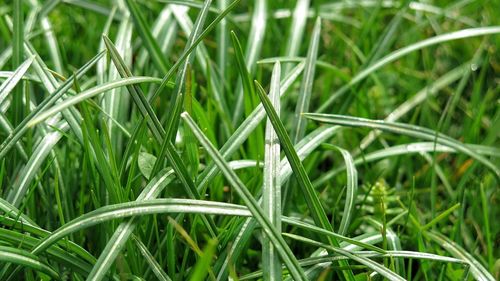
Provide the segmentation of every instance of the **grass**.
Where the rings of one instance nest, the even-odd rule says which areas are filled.
[[[270,1],[211,0],[181,1],[162,0],[22,1],[0,2],[0,280],[483,280],[500,279],[499,204],[500,160],[500,55],[500,13],[495,1]]]

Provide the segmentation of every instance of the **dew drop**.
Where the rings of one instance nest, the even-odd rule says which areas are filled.
[[[476,71],[478,69],[478,65],[474,63],[473,62],[470,66],[470,67],[472,71]]]

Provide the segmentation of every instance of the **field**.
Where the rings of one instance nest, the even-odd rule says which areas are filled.
[[[427,280],[500,280],[500,3],[496,0],[359,0],[292,0],[184,0],[8,0],[0,2],[0,280]]]

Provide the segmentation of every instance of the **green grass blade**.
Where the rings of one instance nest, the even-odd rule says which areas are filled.
[[[134,85],[142,83],[160,83],[161,81],[159,78],[135,76],[135,77],[122,78],[99,85],[84,91],[76,95],[66,99],[62,102],[58,103],[54,106],[46,110],[41,112],[30,121],[28,122],[27,126],[32,127],[42,122],[48,118],[68,108],[84,101],[91,98],[117,88],[127,86]]]
[[[425,236],[439,245],[454,257],[462,260],[466,262],[470,267],[470,271],[474,277],[478,280],[485,281],[491,281],[496,280],[480,262],[464,249],[460,246],[448,238],[441,234],[432,231],[430,232],[424,232],[424,236]]]
[[[355,202],[357,194],[358,186],[358,182],[357,171],[355,167],[353,159],[350,153],[346,150],[337,146],[330,147],[337,150],[342,154],[345,163],[347,174],[347,181],[346,196],[344,210],[340,226],[339,227],[339,234],[346,235],[348,231],[350,223],[355,212]]]
[[[489,27],[485,27],[465,29],[440,35],[423,40],[395,51],[378,60],[360,72],[352,78],[352,80],[334,93],[318,108],[317,113],[325,112],[333,103],[336,99],[348,92],[349,88],[363,80],[365,78],[384,66],[408,54],[421,49],[434,45],[454,40],[458,40],[472,37],[483,36],[500,33],[500,26],[493,26]]]
[[[38,257],[32,254],[27,251],[5,246],[0,246],[0,262],[6,262],[21,265],[46,274],[52,278],[57,279],[55,280],[60,280],[59,274],[53,269],[47,265],[40,261]]]
[[[220,152],[226,160],[233,154],[236,152],[249,136],[252,132],[260,123],[265,116],[265,110],[260,104],[242,123],[235,131],[221,148]],[[203,190],[210,182],[214,178],[218,171],[215,163],[210,163],[200,176],[200,180],[198,182],[198,189]],[[288,76],[281,81],[280,92],[283,97],[288,89],[300,74],[304,68],[304,64],[300,64],[290,72]]]
[[[280,147],[279,140],[269,119],[266,123],[265,140],[264,169],[264,174],[263,193],[262,197],[264,214],[267,216],[278,232],[281,232],[281,200],[280,171]],[[282,280],[281,265],[279,258],[273,245],[266,236],[264,236],[263,245],[262,256],[264,276],[265,280]],[[272,75],[271,81],[270,100],[278,115],[280,111],[280,83],[281,69],[280,64],[275,64]]]
[[[313,30],[305,63],[305,67],[303,79],[301,84],[297,103],[295,113],[294,131],[292,140],[294,144],[298,143],[302,138],[305,135],[307,123],[307,119],[302,116],[302,112],[309,112],[309,106],[312,92],[315,73],[316,61],[318,53],[319,43],[321,28],[321,18],[317,17]]]
[[[389,280],[394,281],[404,281],[405,279],[386,268],[382,265],[367,258],[361,255],[356,254],[346,250],[321,243],[315,241],[304,237],[287,233],[282,234],[296,240],[316,246],[325,248],[333,251],[338,254],[346,257],[362,264],[366,266],[370,269],[378,273]]]
[[[201,256],[201,257],[196,264],[193,270],[193,272],[189,280],[192,281],[199,281],[206,280],[208,272],[209,274],[210,269],[210,265],[215,255],[216,250],[217,246],[217,240],[213,239],[212,239],[210,240],[209,240],[206,247]]]
[[[12,65],[13,69],[18,68],[22,63],[24,59],[24,31],[23,0],[15,0],[12,2],[13,12],[13,27],[12,58]],[[13,100],[12,104],[13,112],[13,124],[16,125],[22,120],[24,116],[23,93],[23,89],[22,84],[15,88],[13,95]]]
[[[0,86],[0,105],[4,102],[8,95],[12,90],[21,80],[30,66],[34,59],[34,57],[30,57],[32,58],[29,58],[20,65],[19,66],[12,75],[7,78]]]
[[[262,227],[266,234],[273,243],[276,249],[292,275],[297,280],[305,280],[304,274],[295,257],[288,246],[279,233],[272,224],[270,220],[265,216],[264,212],[252,195],[234,172],[229,167],[229,166],[222,156],[206,137],[188,114],[185,111],[181,116],[183,119],[193,131],[195,135],[222,171],[233,188],[235,188],[239,195],[245,203],[249,210],[257,221]]]
[[[171,281],[171,279],[164,271],[161,266],[155,259],[147,248],[137,237],[133,236],[133,239],[137,247],[154,273],[158,280],[163,281]]]
[[[328,219],[319,199],[303,166],[282,123],[271,104],[263,89],[257,81],[255,81],[259,97],[277,134],[286,156],[297,180],[300,186],[312,216],[317,226],[333,232],[333,229]],[[348,270],[342,272],[342,274],[346,280],[355,280],[352,271]],[[336,239],[332,237],[328,237],[327,239],[330,244],[334,246],[338,246]],[[347,266],[346,262],[343,262],[342,266]]]
[[[85,214],[67,223],[42,240],[32,251],[33,254],[39,254],[64,237],[76,231],[115,219],[153,214],[168,213],[210,214],[216,215],[237,216],[252,216],[246,207],[239,205],[209,201],[186,199],[153,199],[109,205],[100,208]]]
[[[294,57],[298,55],[300,46],[301,46],[304,32],[306,25],[307,17],[307,13],[309,9],[310,1],[308,0],[297,0],[295,8],[293,12],[292,21],[287,42],[289,42],[286,46],[285,57]],[[285,65],[283,73],[288,73],[290,69],[290,66]]]
[[[135,228],[137,223],[137,218],[132,218],[127,221],[120,224],[109,240],[99,257],[88,277],[88,279],[97,280],[101,280],[109,269],[113,264],[116,258],[122,249]],[[145,200],[155,199],[167,185],[171,182],[174,170],[168,169],[162,171],[153,179],[150,182],[144,189],[137,198],[136,203]]]
[[[357,127],[368,127],[374,129],[378,129],[394,133],[422,139],[430,141],[435,141],[440,144],[448,146],[475,159],[489,168],[498,179],[500,179],[500,171],[498,167],[489,160],[475,151],[471,150],[468,146],[445,135],[423,127],[402,123],[381,121],[342,115],[326,114],[304,113],[304,116],[313,120],[325,123]]]
[[[141,13],[137,5],[135,0],[126,0],[127,7],[133,19],[134,25],[137,30],[137,32],[141,38],[144,45],[157,69],[162,73],[167,73],[170,65],[161,51],[157,41],[153,36],[151,32],[145,19]]]

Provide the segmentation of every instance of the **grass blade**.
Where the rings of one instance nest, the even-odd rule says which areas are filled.
[[[41,262],[38,257],[26,251],[15,248],[3,246],[0,246],[0,262],[6,262],[21,265],[32,269],[38,271],[42,272],[55,279],[60,280],[59,274],[47,265]]]
[[[312,93],[316,62],[318,51],[321,28],[321,18],[317,17],[313,30],[305,63],[304,77],[301,84],[297,103],[294,117],[295,117],[293,140],[292,138],[293,144],[298,143],[302,138],[305,135],[307,123],[307,119],[302,116],[302,112],[309,112],[309,106]]]
[[[153,62],[158,70],[162,73],[167,73],[170,66],[163,54],[157,42],[153,36],[148,26],[146,21],[140,11],[135,1],[136,0],[126,0],[127,7],[133,19],[134,25],[138,32],[137,32],[141,38]]]
[[[154,258],[150,252],[147,248],[137,237],[133,236],[133,239],[137,247],[154,273],[158,280],[163,281],[171,281],[171,279],[164,271],[161,266]]]
[[[185,111],[181,116],[207,151],[224,174],[229,182],[233,186],[247,206],[249,210],[257,221],[262,227],[266,234],[273,243],[276,249],[292,275],[297,280],[305,280],[304,274],[291,250],[271,222],[265,215],[263,210],[259,206],[259,205],[252,195],[237,176],[231,169],[220,153],[217,151],[188,114]]]
[[[445,135],[423,127],[408,124],[393,122],[387,122],[379,120],[374,120],[349,116],[329,114],[304,113],[304,116],[313,120],[325,123],[350,126],[355,127],[366,127],[374,129],[378,129],[398,134],[400,134],[418,138],[430,141],[435,141],[440,144],[448,146],[475,159],[489,168],[498,179],[500,179],[500,171],[497,166],[483,156],[472,150],[467,146]]]
[[[310,211],[316,224],[323,229],[334,232],[330,223],[307,174],[304,167],[301,162],[281,121],[273,108],[271,103],[265,92],[258,82],[255,81],[259,97],[277,134],[286,156],[297,180],[300,186]],[[346,280],[355,280],[352,271],[349,270],[341,272]],[[331,237],[326,238],[330,244],[337,247],[339,245],[335,238]],[[342,262],[341,266],[347,266],[346,262]]]
[[[266,123],[265,142],[265,149],[263,193],[262,197],[264,214],[267,216],[278,232],[281,232],[281,203],[280,168],[280,146],[279,141],[273,128],[269,118]],[[267,236],[264,236],[262,254],[264,277],[267,280],[282,280],[281,265],[279,258],[273,245],[269,240]],[[281,71],[280,64],[275,64],[272,75],[271,81],[270,100],[278,115],[280,111],[280,81]]]
[[[485,27],[465,29],[440,35],[423,40],[408,46],[395,51],[378,60],[360,72],[352,78],[352,80],[334,93],[325,101],[317,111],[318,113],[325,112],[333,103],[337,99],[348,91],[350,87],[358,83],[365,78],[384,66],[412,52],[434,45],[450,41],[474,37],[500,33],[500,26],[492,26],[490,27]]]
[[[12,90],[21,80],[30,66],[34,59],[34,57],[30,57],[19,66],[11,76],[9,76],[7,80],[3,82],[0,86],[0,105],[2,104]]]
[[[339,234],[346,235],[348,231],[350,223],[355,212],[355,202],[357,194],[358,186],[358,182],[357,171],[355,167],[353,159],[350,153],[346,150],[337,146],[327,146],[331,148],[338,150],[342,155],[345,163],[347,174],[347,183],[345,205],[344,210],[341,222],[339,229]]]

